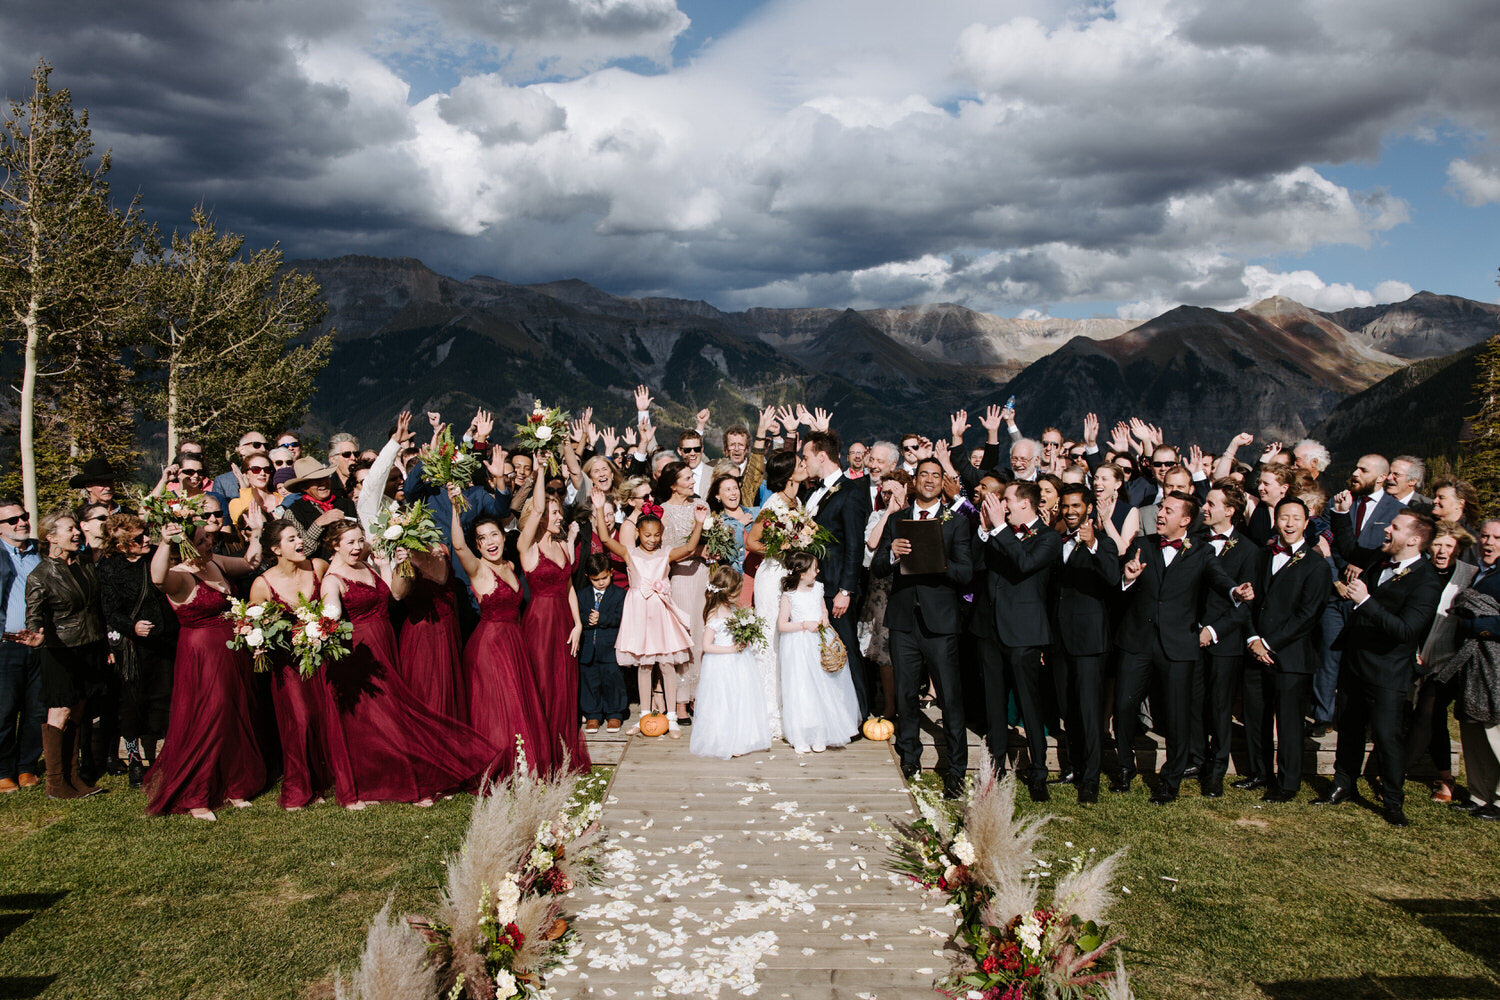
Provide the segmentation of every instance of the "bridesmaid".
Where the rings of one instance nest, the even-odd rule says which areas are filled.
[[[397,663],[404,679],[419,702],[438,715],[460,720],[468,716],[460,674],[462,651],[450,552],[446,546],[437,545],[428,553],[411,552],[408,557],[417,574],[409,580],[410,589],[402,600]]]
[[[399,600],[410,588],[411,579],[390,573],[406,554],[399,551],[395,561],[384,566],[390,584],[368,564],[366,539],[358,525],[347,521],[334,524],[324,535],[333,552],[321,589],[328,615],[338,617],[346,610],[353,626],[352,651],[342,659],[327,662],[323,668],[323,713],[327,734],[327,748],[337,802],[352,810],[362,809],[372,801],[403,801],[429,807],[437,794],[473,787],[498,760],[498,750],[462,722],[435,714],[418,702],[395,666],[397,646],[389,606],[393,593]]]
[[[506,556],[506,537],[496,519],[484,515],[473,525],[478,555],[468,547],[455,507],[452,531],[454,550],[466,572],[479,605],[480,622],[463,651],[462,662],[467,690],[468,723],[500,749],[501,763],[494,777],[502,780],[514,770],[516,736],[523,738],[528,769],[541,775],[552,771],[551,735],[520,629],[521,583],[513,564]],[[449,486],[450,498],[458,487]]]
[[[700,670],[701,644],[709,569],[699,549],[687,559],[672,563],[670,573],[673,604],[681,611],[689,626],[692,645],[688,662],[677,665],[676,711],[679,720],[689,720],[688,707],[693,700]],[[669,462],[662,470],[656,482],[655,496],[662,509],[661,515],[664,531],[662,547],[669,551],[684,545],[701,519],[694,513],[705,504],[694,496],[694,472],[683,462]]]
[[[171,706],[164,747],[145,779],[149,814],[189,812],[194,818],[212,822],[217,818],[213,810],[227,801],[238,807],[249,807],[248,799],[265,788],[265,766],[257,735],[255,697],[250,654],[228,648],[233,628],[223,616],[234,588],[226,574],[243,575],[252,572],[260,563],[263,513],[252,507],[246,518],[256,529],[244,558],[212,554],[208,528],[197,528],[193,541],[200,554],[196,560],[173,563],[183,533],[180,525],[166,525],[151,564],[152,582],[165,593],[180,622]]]
[[[720,473],[715,476],[709,489],[708,505],[710,513],[722,518],[733,534],[735,542],[735,555],[731,567],[745,576],[746,549],[744,541],[746,533],[759,513],[760,507],[745,508],[742,504],[741,480],[731,473]],[[736,603],[737,607],[753,607],[753,582],[740,586]],[[749,580],[753,581],[753,573],[749,573]]]
[[[283,779],[278,804],[291,812],[322,800],[320,793],[331,785],[324,744],[324,724],[320,713],[319,678],[304,678],[287,655],[274,656],[271,679],[272,698],[283,757]],[[252,583],[249,598],[252,603],[279,602],[291,615],[302,598],[317,599],[327,562],[308,558],[300,527],[293,521],[278,521],[267,524],[261,534],[262,549],[274,555],[277,561]]]
[[[549,726],[549,746],[554,766],[560,767],[566,754],[569,771],[587,771],[592,764],[583,740],[578,703],[579,679],[577,653],[583,627],[572,582],[570,558],[560,501],[543,493],[544,475],[535,476],[532,500],[519,540],[520,558],[530,592],[530,601],[523,617],[523,631],[544,714]]]

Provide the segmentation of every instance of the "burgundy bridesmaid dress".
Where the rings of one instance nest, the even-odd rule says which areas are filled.
[[[531,597],[523,618],[523,634],[543,711],[548,723],[554,764],[561,766],[563,749],[569,754],[569,770],[580,772],[589,770],[591,762],[583,737],[578,702],[579,671],[577,657],[568,651],[568,638],[574,625],[568,597],[571,586],[570,569],[560,566],[539,552],[537,568],[526,575]]]
[[[274,657],[271,678],[272,701],[282,750],[283,774],[279,803],[284,809],[304,807],[314,802],[332,784],[324,744],[325,737],[321,695],[322,681],[316,675],[305,679],[286,653]],[[278,599],[273,597],[293,618],[294,610]],[[319,586],[315,583],[311,599],[317,599]]]
[[[198,808],[217,809],[230,799],[248,799],[265,789],[266,769],[256,733],[256,704],[252,679],[252,660],[247,653],[227,648],[234,631],[223,615],[230,605],[227,596],[200,580],[188,603],[173,607],[180,624],[174,670],[174,684],[164,748],[146,777],[147,811],[152,814],[183,813]]]
[[[402,601],[403,611],[397,662],[403,678],[418,700],[435,714],[461,720],[468,716],[460,673],[462,651],[455,596],[451,583],[438,584],[419,574],[414,578],[412,589]]]
[[[515,740],[518,735],[523,738],[529,770],[539,774],[549,773],[553,768],[552,734],[537,691],[520,625],[521,592],[499,579],[495,590],[479,600],[480,621],[463,652],[463,664],[468,693],[468,723],[501,750],[503,761],[499,779],[508,776],[515,768]]]
[[[321,672],[328,755],[337,801],[345,806],[360,801],[418,801],[452,791],[472,788],[499,762],[499,750],[462,722],[436,714],[420,704],[395,667],[397,647],[389,610],[390,589],[378,577],[374,585],[347,580],[342,604],[353,627],[352,651],[340,660],[326,662]]]

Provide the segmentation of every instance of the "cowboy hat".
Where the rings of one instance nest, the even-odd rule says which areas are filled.
[[[328,479],[334,475],[336,470],[333,466],[324,466],[315,458],[305,457],[295,460],[293,467],[296,477],[286,482],[285,486],[288,492],[303,492],[308,485],[319,480]]]
[[[113,483],[116,477],[110,464],[106,458],[95,457],[88,460],[84,465],[81,472],[70,479],[68,484],[70,488],[82,489],[92,485],[107,483]]]

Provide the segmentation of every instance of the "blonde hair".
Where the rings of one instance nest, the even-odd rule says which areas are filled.
[[[51,556],[51,545],[49,536],[53,533],[57,525],[63,521],[70,521],[77,525],[79,520],[70,509],[57,509],[43,515],[38,526],[38,539],[47,544],[47,554]]]
[[[731,566],[720,565],[711,570],[704,611],[704,622],[708,621],[715,611],[721,608],[733,608],[743,589],[743,576]]]

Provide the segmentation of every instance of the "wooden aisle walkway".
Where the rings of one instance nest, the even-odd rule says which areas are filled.
[[[623,754],[601,816],[609,841],[605,884],[579,890],[575,902],[580,950],[547,980],[557,998],[722,997],[753,996],[791,1000],[932,1000],[932,982],[948,965],[940,951],[953,919],[931,894],[888,871],[886,841],[874,828],[913,811],[889,744],[863,741],[821,754],[798,755],[785,745],[725,762],[689,754],[690,729],[682,740],[631,738]]]

